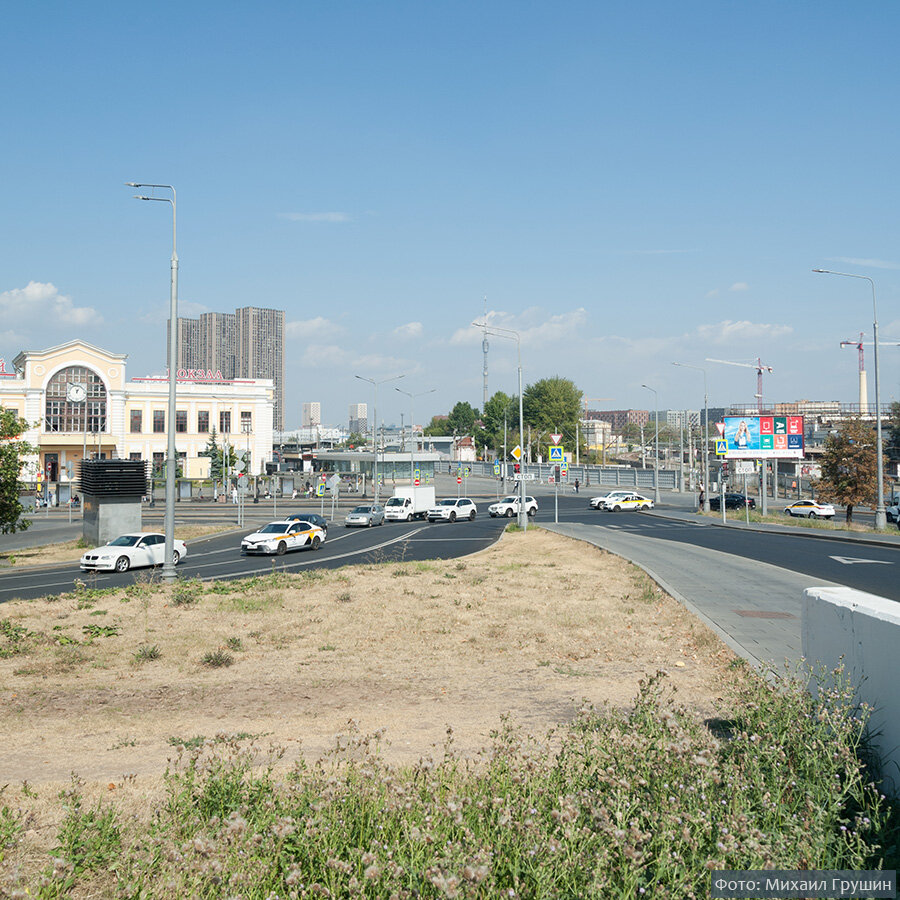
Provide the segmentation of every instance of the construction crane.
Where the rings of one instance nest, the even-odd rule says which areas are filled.
[[[864,346],[874,346],[874,342],[863,342],[864,333],[860,332],[859,340],[840,341],[841,348],[848,347],[854,347],[858,349],[859,372],[859,409],[860,413],[866,413],[869,411],[867,399],[867,376],[864,364]],[[900,346],[900,342],[889,342],[879,341],[880,346]]]
[[[706,361],[737,366],[741,367],[754,368],[757,370],[757,391],[756,395],[758,406],[758,413],[761,415],[763,411],[762,377],[764,372],[773,373],[773,367],[761,364],[761,360],[758,356],[756,364],[707,358]]]

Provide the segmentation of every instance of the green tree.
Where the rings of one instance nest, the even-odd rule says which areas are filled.
[[[448,419],[444,416],[433,416],[429,424],[423,430],[424,436],[441,436],[449,434],[452,430],[448,432]]]
[[[6,534],[27,529],[31,522],[23,517],[24,510],[20,498],[23,488],[20,478],[22,466],[22,456],[36,452],[32,446],[19,439],[28,427],[27,422],[14,411],[0,408],[0,533]]]
[[[582,393],[571,380],[555,376],[537,382],[526,387],[523,393],[523,416],[525,426],[529,425],[536,431],[539,451],[542,443],[549,446],[549,433],[554,432],[562,433],[573,447],[576,430],[576,424],[580,416]]]
[[[227,454],[228,469],[232,469],[238,458],[233,444],[228,444],[228,451],[226,455],[224,447],[220,447],[218,443],[218,436],[214,427],[209,436],[207,444],[197,455],[210,458],[210,477],[215,480],[223,478],[226,458]]]
[[[518,406],[516,397],[511,397],[503,392],[498,390],[486,403],[481,417],[483,433],[480,441],[489,445],[495,450],[502,450],[504,429],[504,413],[508,434],[518,431]]]
[[[468,402],[462,401],[458,401],[454,406],[450,413],[446,424],[449,429],[449,433],[456,433],[457,435],[472,434],[475,429],[476,421],[479,417],[478,409],[473,408]]]
[[[873,506],[877,503],[877,444],[875,430],[871,424],[857,417],[840,423],[836,432],[826,437],[821,465],[822,477],[812,484],[819,500],[846,506],[846,522],[852,522],[853,507],[862,504]]]
[[[892,461],[896,461],[900,460],[900,402],[895,401],[890,404],[890,410],[889,419],[887,425],[888,431],[885,451],[886,457]]]

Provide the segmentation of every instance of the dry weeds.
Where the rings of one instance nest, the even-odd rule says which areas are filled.
[[[636,568],[597,548],[534,528],[526,534],[508,534],[490,549],[461,560],[366,565],[294,575],[277,572],[247,582],[183,583],[171,588],[148,582],[110,593],[85,590],[64,596],[4,604],[1,617],[17,635],[15,653],[0,633],[0,691],[0,733],[17,736],[3,750],[3,782],[57,787],[74,772],[95,785],[131,783],[135,774],[144,789],[157,781],[176,742],[219,733],[259,735],[288,748],[285,759],[325,753],[353,719],[364,733],[385,729],[389,762],[412,763],[441,744],[450,725],[459,752],[475,752],[504,718],[538,735],[573,717],[583,701],[626,707],[637,692],[639,679],[662,668],[669,673],[682,701],[703,716],[721,711],[723,686],[734,677],[732,652]],[[203,658],[219,649],[234,657],[231,666],[210,667]]]

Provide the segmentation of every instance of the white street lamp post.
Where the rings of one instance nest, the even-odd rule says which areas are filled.
[[[169,389],[167,423],[168,440],[167,445],[166,490],[166,500],[164,520],[165,544],[162,581],[172,582],[176,579],[174,560],[174,514],[176,487],[177,459],[175,436],[176,398],[177,318],[178,290],[178,259],[176,249],[176,191],[172,185],[141,183],[125,183],[132,188],[157,188],[171,190],[172,198],[141,195],[135,195],[136,199],[171,203],[173,222],[173,246],[171,260],[171,277],[168,354],[168,383]]]
[[[703,459],[704,463],[703,478],[703,495],[704,497],[702,507],[704,512],[710,512],[709,495],[709,473],[708,454],[709,450],[708,409],[708,399],[707,378],[706,369],[695,365],[673,362],[672,364],[679,367],[691,368],[702,372],[704,380],[704,450]]]
[[[881,530],[886,528],[886,515],[884,501],[884,488],[882,428],[879,382],[878,328],[876,294],[874,280],[868,276],[813,268],[813,272],[820,274],[829,274],[862,279],[869,281],[872,291],[873,313],[873,335],[875,379],[876,432],[877,504],[875,515],[875,529]]]
[[[658,506],[660,502],[659,479],[659,416],[658,391],[644,384],[641,386],[654,394],[655,412],[655,436],[654,459],[654,504]]]
[[[405,391],[395,386],[395,390],[409,397],[410,399],[410,426],[411,448],[410,457],[411,469],[410,471],[411,485],[413,485],[415,480],[414,475],[414,456],[416,448],[414,421],[414,398],[432,393],[437,389],[432,389],[416,393]]]
[[[405,377],[405,375],[400,375],[389,378],[376,381],[376,380],[357,375],[354,376],[358,379],[365,381],[373,385],[374,389],[373,424],[372,434],[373,438],[374,462],[373,474],[374,482],[374,496],[373,503],[378,504],[379,485],[378,480],[378,456],[377,417],[377,389],[378,385]]]
[[[521,342],[519,333],[510,329],[506,329],[495,326],[488,327],[485,323],[473,322],[472,325],[483,329],[485,334],[490,333],[509,339],[513,339],[517,342],[519,415],[520,437],[520,449],[524,439],[523,393],[522,384]],[[519,504],[517,524],[523,531],[527,530],[527,514],[525,508],[525,491],[524,472],[520,466],[519,493]]]

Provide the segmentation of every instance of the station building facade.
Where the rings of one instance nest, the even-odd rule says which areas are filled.
[[[30,426],[22,437],[39,451],[27,459],[22,477],[25,481],[36,481],[39,474],[55,482],[77,478],[79,462],[84,458],[136,459],[150,462],[157,473],[164,467],[168,438],[168,378],[164,375],[126,380],[126,355],[108,352],[78,339],[41,351],[22,351],[10,365],[0,359],[0,406],[17,412]],[[185,478],[207,477],[209,460],[200,456],[214,430],[220,448],[224,437],[239,453],[250,452],[250,474],[261,474],[273,453],[274,386],[272,379],[226,380],[218,372],[183,370],[177,371],[176,448]]]

